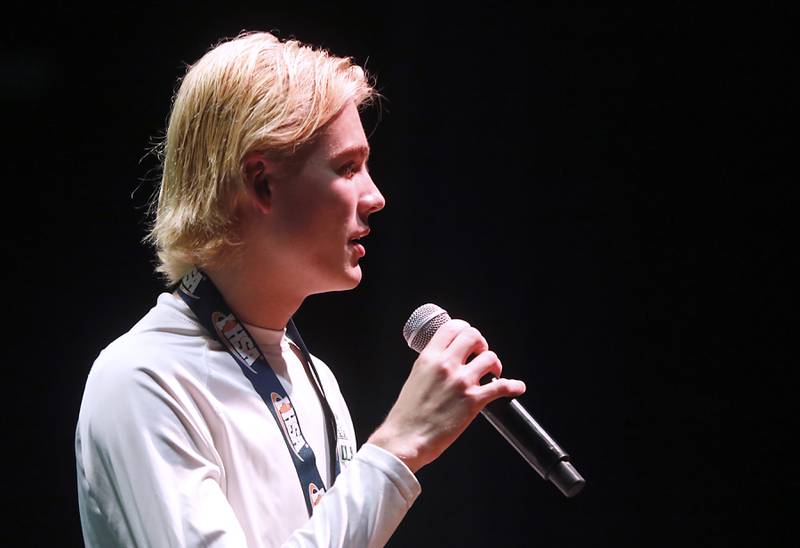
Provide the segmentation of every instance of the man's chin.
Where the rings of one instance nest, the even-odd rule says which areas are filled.
[[[360,284],[362,277],[362,272],[359,265],[355,265],[357,266],[349,268],[337,283],[333,284],[326,288],[312,292],[316,294],[331,292],[348,291],[356,288]]]
[[[360,283],[362,279],[363,275],[360,265],[356,265],[355,267],[348,272],[349,276],[350,284],[346,289],[353,289],[357,287]]]

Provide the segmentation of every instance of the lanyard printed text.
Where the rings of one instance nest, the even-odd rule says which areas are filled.
[[[212,321],[217,332],[230,350],[236,353],[239,358],[244,361],[253,373],[257,373],[252,366],[260,356],[260,351],[257,346],[244,328],[232,314],[223,314],[219,312],[212,312]]]

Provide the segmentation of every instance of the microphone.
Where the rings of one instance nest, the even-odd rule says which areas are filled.
[[[485,417],[544,480],[552,482],[566,497],[574,497],[583,487],[586,481],[576,470],[570,462],[569,457],[516,399],[500,398],[488,404],[481,412]],[[448,313],[437,305],[429,303],[417,308],[410,316],[403,329],[403,335],[409,347],[419,353],[425,348],[437,330],[450,319]],[[484,384],[494,379],[490,374],[480,381]]]

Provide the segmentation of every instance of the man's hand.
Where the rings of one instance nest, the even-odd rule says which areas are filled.
[[[488,349],[488,344],[478,330],[461,320],[451,320],[440,327],[414,364],[411,373],[383,424],[373,433],[367,442],[383,448],[396,455],[414,472],[439,457],[457,438],[488,403],[500,397],[514,397],[526,392],[523,381],[500,378],[502,365],[496,354]],[[480,385],[480,378],[491,372],[497,379],[485,385]],[[476,356],[467,363],[471,354]]]

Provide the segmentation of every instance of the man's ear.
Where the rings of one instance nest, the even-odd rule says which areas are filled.
[[[266,158],[263,153],[255,152],[247,156],[244,161],[243,170],[247,194],[250,198],[258,210],[263,213],[268,213],[272,206],[272,193],[271,184],[268,176],[274,172],[273,162]]]

